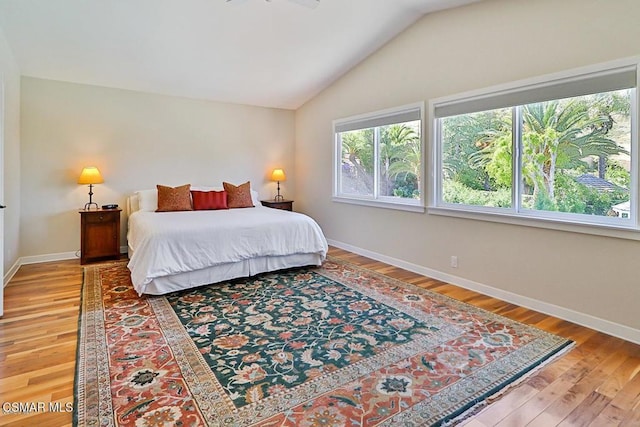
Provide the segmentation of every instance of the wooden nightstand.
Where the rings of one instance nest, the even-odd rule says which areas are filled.
[[[292,211],[293,200],[283,200],[279,201],[269,200],[262,200],[261,202],[263,206],[283,210]]]
[[[119,259],[120,255],[120,217],[122,209],[113,209],[79,210],[81,217],[81,265],[93,261],[109,259]]]

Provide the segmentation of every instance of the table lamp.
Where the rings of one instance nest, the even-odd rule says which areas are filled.
[[[284,171],[285,170],[277,168],[279,169],[274,169],[271,176],[271,180],[273,181],[277,181],[277,194],[274,199],[274,201],[282,201],[284,200],[283,196],[280,195],[280,182],[286,180],[286,176]]]
[[[98,209],[97,203],[93,202],[92,199],[93,193],[92,189],[94,184],[104,183],[104,180],[99,171],[97,167],[91,166],[83,168],[80,176],[78,180],[78,184],[89,184],[89,202],[85,204],[84,210],[90,210],[92,205],[95,205],[96,209]]]

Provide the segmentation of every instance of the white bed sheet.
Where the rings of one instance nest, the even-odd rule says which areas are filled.
[[[129,215],[128,245],[131,249],[129,267],[133,284],[138,293],[163,293],[164,289],[147,288],[154,279],[164,278],[216,267],[222,271],[236,271],[231,266],[235,263],[245,263],[245,268],[239,270],[242,276],[262,272],[258,265],[268,266],[268,264],[290,266],[277,261],[292,255],[316,255],[308,260],[324,260],[328,248],[326,240],[318,224],[308,216],[298,213],[262,207],[206,211],[169,212],[153,212],[137,211]],[[185,288],[196,286],[207,282],[193,284],[188,279],[184,284]],[[172,291],[178,284],[174,279],[169,287]],[[180,278],[192,276],[188,274]]]

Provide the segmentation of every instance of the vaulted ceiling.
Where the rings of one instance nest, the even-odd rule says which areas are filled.
[[[12,49],[23,75],[34,77],[210,100],[292,109],[299,107],[347,71],[427,13],[473,2],[479,0],[323,0],[313,9],[302,6],[294,0],[112,0],[0,0],[0,27]]]

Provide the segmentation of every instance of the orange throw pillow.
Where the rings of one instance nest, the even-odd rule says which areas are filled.
[[[158,207],[156,212],[183,211],[188,211],[193,210],[191,203],[190,190],[190,184],[177,187],[172,187],[157,185],[158,197]]]
[[[254,207],[251,196],[250,185],[249,181],[245,183],[238,186],[225,182],[223,184],[224,189],[227,193],[227,202],[228,208],[239,208]]]

